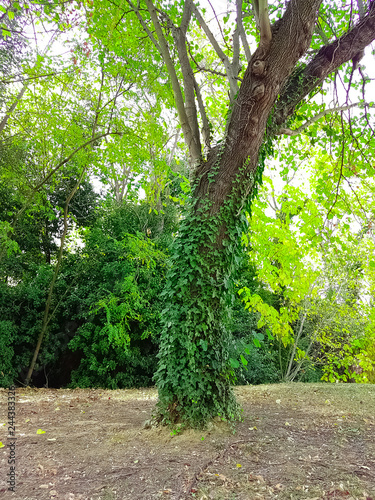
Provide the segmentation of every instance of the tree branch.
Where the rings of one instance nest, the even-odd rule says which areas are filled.
[[[19,211],[16,215],[12,225],[14,226],[20,217],[29,205],[32,200],[34,195],[60,168],[71,160],[75,154],[92,143],[101,138],[105,137],[109,135],[123,135],[119,132],[105,132],[107,133],[100,134],[90,139],[83,144],[78,147],[68,156],[63,160],[53,169],[50,172],[39,184],[32,189],[32,191],[24,205]]]
[[[242,0],[236,0],[237,20],[237,29],[240,35],[246,58],[247,62],[249,62],[251,58],[251,53],[242,21]]]
[[[191,0],[187,0],[184,4],[183,14],[181,24],[179,28],[172,26],[172,35],[176,45],[184,83],[185,109],[189,125],[193,135],[196,144],[199,149],[199,152],[201,152],[200,136],[194,90],[195,84],[195,80],[192,68],[188,56],[186,35],[192,13],[192,4]]]
[[[288,128],[282,128],[278,131],[278,135],[283,135],[294,136],[298,135],[311,125],[316,122],[321,118],[328,114],[336,112],[345,111],[354,107],[359,106],[365,104],[358,102],[350,105],[345,105],[337,107],[331,108],[326,109],[320,112],[309,120],[296,129],[293,130]]]
[[[0,123],[0,135],[6,126],[10,116],[17,106],[18,104],[21,100],[28,86],[28,83],[25,83],[16,98],[12,105],[10,106],[9,110],[7,110],[5,115],[1,122]]]
[[[201,150],[199,142],[193,132],[189,123],[189,120],[186,112],[181,88],[178,79],[174,64],[170,55],[168,44],[164,36],[158,19],[155,7],[153,4],[152,0],[146,0],[146,4],[158,38],[161,54],[165,63],[171,82],[177,110],[185,141],[189,149],[191,163],[194,164],[200,161],[201,155]]]
[[[275,121],[276,125],[282,125],[290,115],[292,115],[297,104],[298,104],[330,74],[336,70],[343,64],[351,60],[375,39],[375,3],[371,3],[369,13],[364,17],[349,31],[332,43],[321,48],[318,53],[306,67],[297,69],[289,78],[282,90],[278,101],[275,106]]]
[[[357,0],[357,2],[359,13],[360,18],[362,18],[365,14],[365,9],[363,4],[363,0]]]
[[[0,80],[0,84],[10,84],[18,82],[23,82],[23,83],[30,80],[33,80],[46,77],[53,76],[64,73],[72,73],[76,71],[75,69],[63,69],[63,70],[39,75],[31,76],[27,78],[23,78],[21,74],[11,76],[7,79]]]
[[[260,46],[266,54],[268,53],[272,39],[272,35],[268,12],[268,4],[267,0],[252,0],[252,2],[260,32]]]
[[[230,45],[229,47],[226,40],[220,23],[218,19],[218,17],[214,8],[211,1],[209,0],[207,0],[211,8],[217,23],[219,30],[221,34],[222,38],[224,44],[228,50],[232,50],[231,49]]]
[[[219,45],[213,34],[208,27],[199,11],[194,2],[192,2],[192,6],[194,14],[213,47],[216,53],[224,65],[226,72],[227,78],[229,82],[230,90],[230,96],[231,102],[235,96],[238,91],[238,84],[234,73],[228,57],[225,54]]]
[[[131,8],[136,15],[142,27],[146,33],[149,38],[152,42],[161,55],[163,55],[161,47],[151,31],[150,30],[147,25],[140,13],[138,8],[130,1],[132,0],[127,0],[128,3]]]
[[[209,150],[210,148],[211,132],[209,120],[208,120],[203,100],[200,90],[200,88],[195,78],[194,79],[194,85],[200,113],[202,121],[202,133],[204,146],[206,150]]]
[[[240,33],[238,23],[238,19],[237,21],[235,30],[233,34],[233,54],[232,63],[233,73],[238,76],[240,69],[240,48],[239,37]],[[238,3],[242,0],[237,0],[237,19],[238,17]],[[240,17],[242,20],[242,9],[240,9]]]

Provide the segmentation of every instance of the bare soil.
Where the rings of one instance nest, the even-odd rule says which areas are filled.
[[[375,386],[348,384],[298,384],[236,387],[236,392],[243,409],[243,421],[237,425],[235,435],[225,423],[215,423],[205,431],[186,431],[174,433],[165,428],[144,428],[145,421],[149,419],[157,397],[155,389],[125,390],[87,390],[17,389],[16,404],[16,489],[14,493],[7,491],[9,449],[7,445],[7,425],[0,425],[0,440],[5,446],[0,449],[0,497],[21,500],[152,500],[157,499],[184,500],[311,499],[346,499],[375,500]],[[7,422],[7,390],[0,390],[0,422]],[[36,434],[39,428],[45,433]]]

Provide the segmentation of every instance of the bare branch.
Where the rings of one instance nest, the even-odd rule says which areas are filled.
[[[237,26],[236,30],[238,30],[245,53],[246,58],[247,62],[249,62],[251,58],[251,53],[242,21],[242,0],[236,0],[237,20]]]
[[[227,75],[225,73],[201,66],[197,63],[196,64],[198,71],[195,72],[205,72],[210,73],[214,75],[219,76],[226,78]],[[194,58],[192,56],[192,58],[194,61],[195,62]]]
[[[183,35],[186,36],[187,31],[190,21],[192,13],[192,1],[190,0],[186,0],[184,4],[184,7],[183,14],[180,26],[180,29]]]
[[[267,54],[270,47],[272,36],[271,27],[269,19],[268,10],[268,4],[267,0],[252,0],[252,2],[259,27],[260,33],[260,46]]]
[[[359,13],[360,18],[362,18],[365,14],[365,9],[363,4],[363,0],[357,0],[357,2]]]
[[[21,100],[28,86],[28,82],[24,84],[21,90],[17,96],[15,100],[6,113],[4,117],[0,123],[0,134],[1,134],[5,127],[13,111],[14,111],[18,104]]]
[[[195,92],[197,99],[203,126],[202,129],[202,133],[205,150],[210,150],[211,131],[209,122],[207,116],[202,96],[200,91],[200,87],[194,77]]]
[[[127,0],[128,3],[131,8],[136,15],[142,27],[147,34],[149,38],[162,56],[162,51],[160,46],[158,42],[151,31],[150,30],[147,25],[139,11],[139,8],[134,5],[131,1],[132,0]]]
[[[240,33],[237,21],[235,32],[234,30],[233,37],[233,54],[232,63],[233,73],[237,76],[240,70],[240,48],[239,37]],[[240,8],[240,18],[242,18],[242,11]],[[238,0],[237,0],[237,4],[238,4]]]
[[[231,49],[228,45],[225,39],[225,37],[222,29],[221,24],[218,19],[218,17],[214,8],[211,1],[209,0],[208,1],[208,2],[212,10],[217,23],[219,29],[224,43],[228,50],[232,50]]]
[[[196,163],[200,160],[201,154],[201,148],[199,142],[199,137],[195,136],[193,131],[190,126],[188,117],[185,108],[182,92],[174,65],[169,50],[167,42],[163,34],[155,8],[153,4],[152,0],[146,0],[146,4],[158,38],[160,51],[166,66],[171,82],[177,110],[185,141],[189,149],[192,164]]]
[[[177,48],[180,65],[184,83],[185,108],[188,121],[191,130],[196,144],[201,153],[200,137],[194,91],[195,85],[195,80],[192,68],[188,56],[186,34],[190,21],[192,13],[192,4],[191,0],[187,0],[184,4],[184,9],[180,28],[172,27],[172,34]]]
[[[365,106],[363,105],[369,106],[368,104],[364,104],[360,102],[356,102],[358,103],[331,108],[326,109],[322,111],[316,115],[296,129],[293,130],[288,128],[282,128],[278,131],[278,135],[283,135],[294,136],[298,135],[311,125],[319,120],[328,114],[347,110],[357,106]]]
[[[31,80],[35,80],[41,78],[58,75],[63,73],[67,74],[68,73],[72,73],[76,71],[75,69],[65,69],[60,71],[56,71],[49,73],[39,75],[31,76],[27,78],[23,78],[21,74],[15,75],[7,79],[0,80],[0,84],[7,84],[19,82],[25,82]]]

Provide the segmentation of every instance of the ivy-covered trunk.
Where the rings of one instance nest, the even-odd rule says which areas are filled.
[[[202,425],[215,415],[232,421],[238,417],[238,410],[231,387],[233,377],[232,370],[229,364],[228,345],[231,340],[225,326],[229,306],[233,297],[232,275],[240,260],[240,244],[242,226],[246,219],[233,218],[230,206],[224,208],[215,216],[205,214],[203,202],[201,210],[194,210],[194,199],[182,223],[171,256],[171,267],[167,276],[165,295],[167,306],[162,314],[164,331],[162,336],[159,356],[160,360],[156,378],[159,394],[159,418],[168,423],[176,423],[182,420],[191,426]],[[225,237],[218,242],[216,238],[224,226],[226,231]]]

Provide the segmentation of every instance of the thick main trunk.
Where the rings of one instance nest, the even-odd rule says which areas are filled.
[[[296,63],[305,52],[310,44],[317,11],[321,0],[309,0],[301,3],[297,13],[291,1],[282,20],[273,29],[272,42],[267,52],[260,46],[251,58],[236,99],[230,111],[228,130],[224,141],[216,147],[208,161],[197,169],[197,185],[193,196],[198,200],[197,209],[200,205],[200,200],[208,198],[211,202],[209,214],[218,213],[228,197],[233,198],[234,211],[238,213],[253,187],[255,174],[258,166],[260,149],[263,143],[266,126],[280,91],[295,67]]]
[[[183,221],[171,255],[171,268],[168,274],[165,293],[167,305],[162,314],[163,330],[159,355],[159,366],[155,377],[159,392],[158,416],[161,421],[174,423],[181,420],[193,426],[202,425],[215,415],[228,420],[237,418],[239,413],[231,387],[233,371],[229,363],[230,353],[230,338],[225,329],[226,318],[233,293],[232,278],[241,260],[241,235],[246,218],[242,214],[242,209],[256,183],[259,158],[267,123],[280,90],[310,43],[317,10],[321,0],[307,0],[299,3],[297,13],[294,2],[290,2],[283,19],[273,33],[271,45],[266,50],[260,47],[251,58],[237,97],[233,104],[224,141],[213,149],[207,160],[198,166],[190,205]]]

